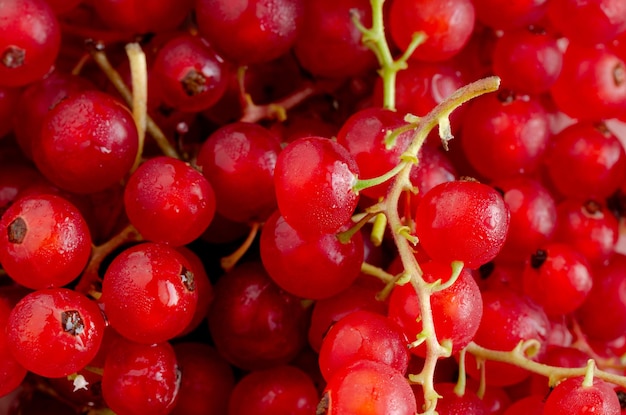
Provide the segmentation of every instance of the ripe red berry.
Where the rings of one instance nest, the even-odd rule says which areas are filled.
[[[591,385],[586,385],[583,383],[584,377],[573,377],[560,382],[550,393],[546,399],[543,414],[548,415],[580,415],[594,413],[609,415],[618,415],[622,413],[619,401],[613,387],[608,383],[595,377]]]
[[[142,243],[125,250],[117,256],[107,268],[102,285],[102,302],[109,322],[115,330],[128,339],[139,343],[152,344],[169,340],[184,330],[191,321],[194,315],[198,295],[192,268],[182,254],[165,245],[154,243]]]
[[[276,163],[274,176],[278,207],[283,217],[294,229],[303,234],[335,233],[349,221],[357,205],[360,196],[353,190],[359,174],[358,166],[348,151],[338,143],[322,137],[309,137],[299,139],[289,144],[280,154]]]
[[[36,194],[19,198],[0,218],[0,262],[10,277],[23,286],[34,289],[64,286],[79,276],[90,256],[92,247],[89,228],[79,210],[72,204],[60,196],[45,194]]]
[[[16,87],[23,86],[43,78],[50,70],[59,52],[61,36],[59,23],[52,9],[45,0],[2,0],[0,10],[0,85]]]
[[[350,286],[360,274],[364,251],[362,235],[358,232],[346,243],[341,242],[335,234],[303,235],[290,226],[278,211],[265,222],[261,236],[260,244],[261,258],[265,268],[270,276],[281,288],[292,294],[303,298],[318,299],[327,298],[337,294]]]
[[[68,97],[47,114],[43,123],[41,135],[33,142],[33,158],[40,171],[53,183],[63,189],[78,193],[91,193],[105,189],[117,183],[128,173],[134,162],[138,148],[138,133],[131,113],[125,106],[107,94],[96,91],[88,91]]]
[[[138,344],[122,339],[118,339],[108,352],[104,365],[102,379],[102,391],[105,402],[117,415],[137,415],[149,413],[156,415],[165,415],[170,413],[174,407],[180,386],[181,375],[174,350],[169,343],[147,344]]]
[[[492,187],[473,181],[454,181],[438,185],[425,194],[417,208],[415,220],[417,234],[421,245],[429,256],[438,262],[449,263],[453,261],[463,261],[466,267],[477,268],[493,259],[504,245],[509,225],[509,212],[501,196]]]
[[[21,299],[11,312],[7,325],[8,342],[12,354],[21,365],[30,371],[46,377],[62,377],[74,373],[83,368],[97,355],[105,328],[105,322],[102,314],[96,303],[79,293],[65,288],[53,288],[33,292]]]
[[[198,238],[208,227],[214,216],[215,210],[215,197],[211,184],[197,171],[182,161],[164,156],[150,159],[140,166],[130,177],[125,187],[124,196],[124,207],[130,221],[147,240],[169,244],[173,246],[181,246],[189,243]]]

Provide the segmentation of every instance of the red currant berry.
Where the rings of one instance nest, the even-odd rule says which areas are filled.
[[[276,161],[281,150],[279,138],[259,124],[239,122],[222,126],[212,133],[202,145],[197,158],[197,164],[214,188],[217,202],[217,211],[223,216],[237,222],[264,221],[276,210],[276,199],[274,187],[274,172]]]
[[[359,171],[356,163],[348,151],[338,143],[322,137],[308,137],[291,142],[278,156],[275,169],[275,187],[278,207],[285,220],[301,234],[335,233],[349,221],[357,205],[359,197],[353,188],[356,184]]]
[[[61,36],[59,23],[51,7],[43,0],[3,0],[0,9],[0,86],[23,86],[43,78],[50,70],[59,52]]]
[[[234,3],[228,0],[198,0],[195,11],[200,34],[206,37],[222,56],[239,64],[266,62],[279,57],[287,52],[294,44],[301,27],[304,14],[304,0],[257,0],[240,3]]]
[[[389,11],[389,30],[392,38],[400,49],[405,50],[409,45],[415,32],[423,31],[427,38],[416,50],[411,57],[415,59],[427,61],[442,61],[450,58],[459,52],[467,43],[474,28],[475,18],[474,4],[469,0],[424,0],[417,3],[411,0],[394,0]]]
[[[193,0],[152,0],[149,8],[140,0],[99,0],[93,4],[99,18],[106,23],[106,25],[115,30],[140,34],[170,30],[174,29],[182,23],[193,7]]]
[[[166,415],[171,413],[176,401],[180,386],[181,375],[174,350],[169,343],[160,343],[151,345],[134,343],[120,338],[110,349],[105,360],[102,378],[102,391],[105,402],[117,415],[137,415],[149,413],[156,415]]]
[[[19,198],[0,218],[0,261],[9,276],[21,285],[34,289],[63,286],[71,282],[82,272],[91,254],[91,239],[89,229],[79,210],[69,202],[60,196],[45,194],[37,194]]]
[[[619,401],[613,387],[608,383],[595,377],[591,385],[586,385],[584,381],[583,377],[574,377],[565,380],[558,384],[550,393],[546,399],[543,414],[548,415],[580,415],[594,413],[609,415],[619,415],[622,413]]]
[[[252,372],[243,377],[236,385],[230,397],[228,415],[245,415],[249,414],[266,415],[273,415],[282,413],[294,415],[309,415],[314,413],[316,406],[319,401],[318,393],[310,377],[300,369],[290,366],[278,366],[268,369]]]
[[[318,0],[316,1],[305,1],[302,26],[294,47],[295,55],[304,69],[314,75],[323,78],[345,78],[362,74],[367,70],[375,67],[376,63],[375,55],[362,43],[362,34],[352,21],[351,16],[357,16],[360,22],[366,27],[371,26],[371,8],[369,2],[365,0]]]
[[[438,185],[425,194],[417,208],[415,222],[417,235],[423,248],[430,257],[438,262],[449,263],[453,261],[463,261],[466,267],[475,268],[493,259],[504,245],[509,225],[509,211],[499,193],[489,186],[473,181],[454,181]]]
[[[215,297],[208,315],[209,328],[217,349],[229,362],[245,370],[257,370],[288,363],[297,355],[306,343],[306,327],[307,315],[300,299],[281,290],[268,276],[260,263],[253,262],[240,264],[224,278],[220,279],[215,286]]]
[[[592,45],[608,42],[626,30],[626,4],[618,0],[593,0],[589,1],[573,0],[550,0],[548,8],[548,16],[552,24],[567,38],[577,43]],[[585,30],[579,29],[585,26]]]
[[[450,287],[432,294],[430,298],[436,337],[442,343],[447,343],[453,353],[460,351],[473,339],[479,326],[482,314],[482,302],[479,288],[475,280],[467,269],[463,269],[455,282]],[[389,302],[388,316],[402,327],[409,341],[415,341],[423,330],[421,319],[420,304],[415,290],[411,284],[394,287]],[[439,280],[444,283],[450,279],[452,271],[449,265],[435,262],[428,262],[422,265],[423,277],[427,282],[432,283]],[[410,350],[423,358],[426,354],[425,344]]]
[[[388,365],[401,373],[405,373],[408,367],[409,359],[409,352],[407,346],[407,340],[403,331],[395,322],[385,316],[367,311],[355,311],[342,318],[332,326],[324,338],[319,355],[319,364],[321,372],[325,380],[330,380],[335,373],[344,366],[363,359],[379,362]]]
[[[165,243],[175,246],[181,246],[189,243],[198,238],[208,227],[215,213],[215,197],[211,184],[197,171],[182,161],[164,156],[150,159],[141,165],[130,177],[125,187],[124,196],[124,207],[130,221],[145,238],[152,241]]]
[[[499,94],[484,95],[472,102],[465,115],[467,121],[462,125],[462,148],[470,163],[481,175],[491,180],[533,173],[539,166],[548,144],[550,137],[548,114],[537,99],[521,96],[503,89]]]
[[[496,0],[474,0],[474,4],[476,9],[476,18],[483,23],[495,29],[509,29],[525,27],[540,20],[546,12],[548,0],[514,0],[503,2]]]
[[[402,374],[386,364],[367,360],[360,360],[337,371],[327,384],[321,401],[317,410],[317,414],[324,415],[346,415],[351,414],[370,415],[383,414],[406,415],[414,415],[417,411],[415,396],[407,380]]]
[[[119,181],[128,173],[134,162],[138,149],[138,135],[134,120],[129,110],[119,102],[110,96],[99,91],[89,91],[73,95],[62,101],[45,116],[41,134],[33,143],[33,155],[36,165],[49,180],[61,188],[75,193],[91,193],[106,189]]]
[[[191,112],[201,111],[211,107],[220,99],[225,92],[228,84],[227,68],[220,57],[216,55],[207,42],[203,39],[196,36],[182,35],[167,42],[157,53],[152,69],[152,74],[165,104],[180,111]]]
[[[620,140],[603,124],[593,124],[589,122],[580,122],[567,127],[553,138],[546,154],[545,161],[549,178],[558,192],[565,196],[585,200],[591,198],[601,200],[616,191],[626,177],[626,154]]]
[[[228,401],[235,384],[235,380],[232,368],[224,358],[218,354],[214,348],[206,344],[185,342],[175,344],[174,349],[182,376],[176,405],[172,411],[171,415],[194,415],[223,414],[227,412]]]
[[[528,260],[524,269],[523,278],[524,292],[542,306],[546,314],[554,316],[567,314],[576,310],[585,300],[592,288],[593,280],[588,263],[584,256],[568,245],[555,243],[551,243],[541,247]]]
[[[197,293],[195,281],[191,266],[184,257],[174,249],[162,244],[152,243],[142,243],[125,250],[116,257],[106,270],[102,286],[102,302],[109,322],[113,328],[126,338],[135,342],[151,344],[169,340],[184,330],[193,318],[197,301]]]
[[[334,234],[324,234],[303,236],[286,222],[278,211],[264,223],[260,244],[261,258],[265,268],[272,279],[287,292],[302,298],[319,299],[327,298],[337,294],[350,286],[360,273],[364,252],[362,235],[358,232],[346,243],[341,242]]]
[[[19,363],[28,370],[45,377],[62,377],[76,372],[86,366],[97,354],[104,334],[105,322],[102,314],[96,303],[77,292],[62,288],[53,288],[33,292],[20,300],[11,312],[7,325],[8,342],[12,354]]]

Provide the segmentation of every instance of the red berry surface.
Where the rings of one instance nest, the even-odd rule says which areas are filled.
[[[494,258],[503,246],[508,230],[510,215],[502,197],[493,189],[487,185],[472,181],[455,181],[438,185],[425,194],[417,208],[416,217],[416,231],[422,247],[431,258],[440,262],[463,261],[468,268],[476,268]]]
[[[194,275],[191,267],[183,255],[168,246],[156,243],[142,243],[125,250],[115,258],[106,271],[102,287],[102,301],[109,324],[127,339],[140,343],[151,344],[166,341],[183,331],[193,318],[198,299]]]
[[[211,184],[197,171],[182,161],[166,157],[157,157],[149,160],[140,166],[130,177],[125,187],[124,196],[124,207],[130,221],[146,239],[175,246],[185,245],[198,238],[208,227],[215,213],[215,197]]]
[[[97,304],[81,294],[65,288],[52,288],[36,291],[27,295],[18,302],[9,315],[6,331],[10,351],[17,361],[28,370],[43,376],[52,378],[66,376],[76,372],[86,366],[97,355],[104,333],[105,321]]]
[[[45,194],[36,194],[21,198],[11,205],[0,219],[0,261],[5,271],[18,283],[29,288],[38,289],[64,286],[79,276],[91,254],[91,238],[88,226],[80,212],[75,206],[60,196]]]

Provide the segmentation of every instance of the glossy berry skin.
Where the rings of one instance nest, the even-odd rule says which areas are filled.
[[[546,314],[555,316],[567,314],[576,310],[585,300],[592,288],[593,282],[591,271],[585,257],[569,245],[554,243],[543,246],[528,260],[524,268],[523,279],[524,292],[542,306]]]
[[[184,257],[174,249],[162,244],[152,243],[142,243],[125,250],[117,256],[106,270],[102,287],[102,302],[109,322],[114,329],[127,339],[135,342],[149,344],[158,343],[171,339],[185,329],[193,317],[197,302],[197,294],[192,268]]]
[[[321,401],[316,412],[321,415],[347,415],[351,414],[370,415],[384,414],[395,415],[414,415],[417,410],[415,396],[404,375],[387,365],[382,363],[365,360],[361,360],[344,367],[336,372],[327,384]]]
[[[315,352],[319,352],[324,337],[333,324],[353,312],[361,310],[382,315],[386,315],[387,311],[387,303],[376,299],[376,294],[384,287],[377,285],[365,283],[360,277],[349,287],[338,294],[329,298],[321,300],[315,302],[312,313],[308,333],[309,344]]]
[[[567,38],[577,43],[592,45],[609,42],[619,34],[626,31],[626,4],[618,0],[594,0],[590,1],[572,0],[555,0],[549,2],[548,15],[552,24]],[[580,31],[581,23],[587,29]]]
[[[64,288],[53,288],[33,292],[21,299],[13,309],[7,323],[8,344],[12,354],[21,365],[28,370],[45,377],[62,377],[76,372],[86,366],[96,355],[100,346],[105,327],[105,321],[97,304],[81,294]]]
[[[593,384],[588,386],[583,384],[584,377],[574,377],[565,380],[558,384],[551,392],[545,402],[543,414],[548,415],[579,415],[596,413],[607,415],[617,415],[621,414],[620,404],[614,389],[609,383],[597,378],[593,378]]]
[[[43,0],[1,0],[0,5],[0,85],[14,87],[23,86],[43,78],[50,70],[58,54],[61,39],[59,23],[50,6]]]
[[[217,211],[223,216],[237,222],[264,221],[276,210],[276,199],[274,187],[274,172],[276,161],[281,150],[279,138],[265,128],[257,124],[237,122],[222,126],[212,133],[202,145],[197,158],[197,164],[201,169],[203,174],[212,185],[215,191],[217,203]]]
[[[468,0],[429,0],[417,2],[410,0],[396,0],[392,3],[389,13],[389,28],[392,39],[401,50],[406,50],[415,32],[422,31],[427,35],[426,39],[411,56],[411,59],[430,61],[442,61],[450,58],[459,52],[467,43],[474,28],[475,18],[475,10],[472,2]]]
[[[626,305],[623,299],[623,294],[626,290],[626,256],[619,254],[615,254],[606,266],[595,268],[593,287],[586,300],[576,313],[577,320],[585,334],[591,339],[607,342],[616,339],[626,331]]]
[[[548,91],[558,78],[560,74],[563,62],[563,53],[558,47],[556,38],[544,31],[536,30],[521,29],[506,32],[496,42],[493,53],[493,68],[495,74],[501,77],[503,87],[511,89],[520,93],[537,94]]]
[[[400,127],[406,125],[402,117],[396,112],[380,108],[368,108],[351,115],[345,122],[337,134],[337,142],[348,150],[356,162],[362,179],[368,179],[380,176],[392,169],[401,161],[400,157],[412,140],[413,136],[411,132],[404,133],[398,136],[392,148],[388,148],[385,141],[387,134]],[[379,185],[362,190],[362,193],[376,200],[386,195],[390,180]]]
[[[460,351],[473,339],[479,326],[483,310],[482,302],[479,287],[467,269],[463,269],[457,280],[449,287],[441,291],[437,291],[431,295],[431,304],[436,335],[439,342],[449,342],[453,353]],[[402,327],[409,341],[414,342],[423,329],[421,320],[420,303],[412,285],[406,284],[394,288],[390,298],[388,316]],[[444,283],[449,280],[452,272],[449,264],[432,262],[428,262],[422,265],[423,277],[428,283],[433,283],[439,279]],[[425,345],[410,349],[412,353],[425,357],[426,353]]]
[[[578,200],[572,199],[566,199],[559,204],[557,208],[558,220],[554,240],[560,242],[568,244],[584,255],[591,265],[599,265],[607,263],[614,253],[619,234],[619,224],[617,219],[609,209],[597,202],[589,200],[582,203]]]
[[[321,299],[330,297],[346,289],[353,283],[360,273],[364,253],[362,233],[357,232],[347,243],[343,243],[333,234],[308,235],[304,236],[289,225],[277,211],[265,222],[261,235],[260,246],[261,258],[265,268],[272,279],[284,290],[298,297],[314,299]]]
[[[617,55],[607,48],[587,46],[581,46],[571,43],[564,53],[562,70],[557,80],[553,85],[550,92],[557,108],[569,116],[581,120],[597,121],[622,116],[626,110],[626,63],[623,58]],[[571,85],[579,85],[579,88],[571,88]]]
[[[350,220],[360,198],[353,188],[359,174],[358,166],[346,149],[337,143],[323,137],[309,137],[296,140],[283,149],[277,160],[274,174],[276,195],[279,210],[287,222],[301,234],[335,233]]]
[[[294,47],[294,51],[298,61],[306,71],[316,76],[324,78],[340,79],[361,74],[368,70],[376,67],[376,58],[362,42],[362,35],[350,18],[353,12],[365,27],[371,27],[371,8],[369,2],[365,0],[318,0],[318,1],[304,1],[304,17],[300,34],[297,39]]]
[[[472,102],[465,115],[467,120],[462,127],[462,148],[470,163],[481,175],[492,180],[501,178],[533,173],[538,167],[546,150],[550,136],[548,114],[537,99],[517,95],[509,91],[503,90],[496,94],[488,94],[480,97]]]
[[[130,221],[146,240],[165,243],[174,246],[181,246],[189,243],[198,238],[208,227],[214,216],[215,210],[215,197],[211,184],[196,170],[178,159],[163,156],[152,158],[141,165],[129,178],[124,191],[124,207]]]
[[[87,263],[91,253],[91,240],[89,228],[79,210],[72,204],[62,197],[48,194],[36,194],[20,198],[7,209],[0,219],[0,261],[9,276],[23,286],[34,289],[58,287],[68,284],[80,274]]]
[[[548,0],[515,0],[504,2],[497,0],[474,0],[477,20],[494,29],[509,29],[525,27],[540,20],[546,12]]]
[[[319,399],[318,392],[310,377],[300,369],[292,366],[278,366],[264,370],[251,372],[242,378],[235,387],[230,397],[228,415],[245,415],[250,414],[271,415],[284,413],[294,415],[309,415],[314,413]]]
[[[94,87],[86,78],[55,71],[40,81],[32,83],[22,93],[15,109],[15,116],[13,120],[13,128],[19,146],[28,158],[33,159],[32,143],[38,140],[38,136],[41,135],[42,124],[46,114],[60,102],[69,96]]]
[[[304,11],[304,0],[258,0],[242,2],[233,2],[229,0],[198,0],[195,11],[198,24],[198,30],[216,49],[224,57],[239,64],[266,62],[279,57],[287,52],[293,45],[301,27]]]
[[[603,124],[594,124],[590,122],[579,122],[564,129],[554,137],[546,154],[545,162],[549,178],[556,190],[564,196],[586,200],[591,198],[601,200],[614,192],[623,181],[626,176],[626,154],[622,145],[617,137]]]
[[[200,37],[189,35],[183,35],[170,40],[159,49],[152,67],[152,74],[161,94],[163,101],[169,106],[178,110],[188,112],[195,112],[207,109],[214,105],[222,96],[226,90],[228,83],[228,68],[221,58],[213,51],[208,43]]]
[[[510,212],[510,224],[505,243],[501,251],[498,255],[498,259],[512,263],[522,263],[541,246],[551,240],[557,225],[557,208],[554,198],[541,182],[528,177],[510,177],[512,178],[498,180],[492,183],[494,188],[502,191],[504,200]]]
[[[165,342],[150,345],[134,343],[120,338],[111,348],[108,353],[104,365],[102,379],[102,391],[105,402],[117,415],[136,415],[149,413],[156,415],[165,415],[170,413],[175,404],[180,385],[180,374],[174,350],[170,344]]]
[[[300,352],[306,341],[306,326],[307,316],[300,299],[281,290],[268,276],[260,263],[250,262],[239,265],[224,278],[218,280],[215,286],[215,297],[208,316],[209,328],[217,349],[231,364],[246,370],[257,370],[288,363]]]
[[[106,25],[115,30],[137,34],[144,34],[150,32],[156,32],[174,29],[181,24],[192,8],[193,4],[193,0],[160,0],[152,1],[149,8],[140,0],[103,0],[92,3],[96,10],[98,17],[104,21]]]
[[[467,268],[476,268],[493,259],[503,246],[509,226],[509,212],[501,196],[493,188],[481,183],[470,181],[454,181],[438,185],[425,194],[417,208],[415,220],[417,235],[423,248],[430,257],[438,262],[449,263],[453,261],[463,261]]]
[[[6,292],[0,291],[0,397],[5,396],[17,388],[21,384],[27,373],[26,369],[18,363],[11,353],[9,347],[8,336],[6,330],[7,325],[11,311],[14,306],[13,302],[9,297]]]
[[[542,345],[533,359],[540,360],[545,353],[545,345],[550,325],[548,318],[542,308],[531,299],[524,295],[507,288],[499,288],[482,292],[483,304],[483,316],[473,341],[478,345],[495,350],[508,351],[512,350],[522,341],[534,339],[539,341]],[[486,363],[486,381],[488,385],[499,386],[506,386],[515,384],[527,378],[531,374],[524,369],[505,363],[490,361]],[[468,353],[466,363],[467,372],[475,379],[479,379],[479,372],[474,358]]]
[[[192,415],[225,414],[228,406],[228,401],[235,384],[235,380],[232,368],[224,358],[218,354],[216,350],[207,344],[196,342],[182,342],[174,345],[178,366],[182,374],[179,392],[176,405],[171,413],[173,415]]]
[[[183,255],[191,267],[190,269],[194,276],[194,280],[198,296],[198,300],[192,320],[182,332],[178,336],[185,336],[197,328],[203,321],[206,317],[209,309],[214,297],[213,286],[206,271],[203,263],[196,253],[184,246],[175,249]]]
[[[33,142],[33,157],[36,165],[49,180],[61,188],[75,193],[93,193],[107,188],[118,182],[128,173],[134,162],[138,148],[138,138],[136,126],[129,110],[118,101],[106,94],[96,91],[88,91],[72,96],[61,102],[46,115],[40,137]]]
[[[319,355],[319,364],[321,372],[325,380],[330,380],[336,371],[347,365],[362,359],[374,361],[386,364],[401,373],[405,373],[409,363],[409,354],[406,337],[402,329],[390,319],[382,315],[367,311],[355,311],[342,318],[331,327],[324,338]]]

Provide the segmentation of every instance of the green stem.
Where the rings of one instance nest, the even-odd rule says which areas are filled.
[[[385,37],[383,10],[384,0],[371,0],[372,20],[372,27],[368,29],[360,22],[359,17],[355,12],[352,17],[353,23],[363,35],[362,42],[373,51],[377,58],[380,68],[379,73],[383,82],[383,107],[391,110],[395,110],[395,85],[397,72],[407,67],[407,60],[414,51],[426,38],[425,34],[420,32],[415,34],[406,50],[399,59],[394,60]]]
[[[382,175],[374,178],[368,179],[359,179],[353,187],[353,190],[357,193],[365,189],[373,187],[383,183],[391,179],[399,173],[408,163],[402,160],[400,163],[390,170]]]
[[[473,355],[482,358],[486,360],[502,362],[511,364],[548,378],[552,387],[561,380],[572,377],[585,377],[589,372],[588,365],[580,368],[563,368],[539,363],[530,359],[521,351],[519,347],[511,351],[497,351],[484,348],[472,342],[467,347],[467,351]],[[598,369],[593,370],[593,376],[608,382],[622,387],[626,387],[626,377]]]

